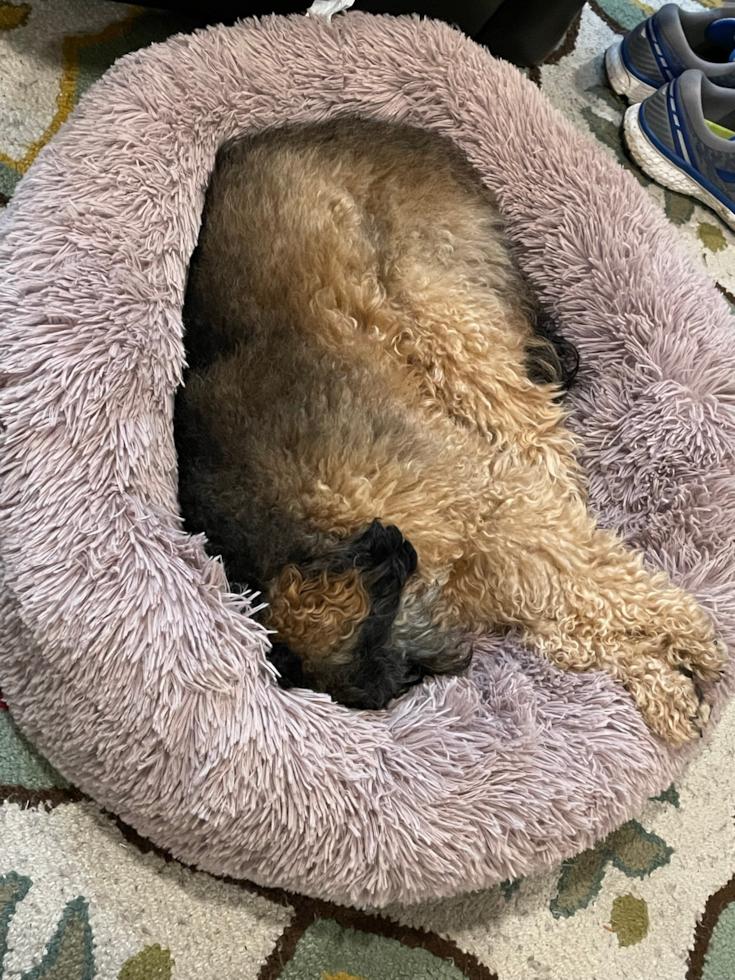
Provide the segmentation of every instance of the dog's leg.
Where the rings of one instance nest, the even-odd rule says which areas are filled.
[[[716,640],[712,621],[691,596],[670,583],[666,576],[645,570],[640,553],[627,550],[617,535],[596,527],[572,481],[551,477],[545,467],[518,463],[505,469],[506,502],[489,517],[485,532],[474,540],[471,552],[457,564],[443,596],[457,618],[484,630],[496,624],[520,627],[524,641],[563,669],[579,671],[604,670],[624,684],[651,729],[674,745],[695,737],[707,719],[709,707],[703,699],[699,684],[717,679],[725,661],[724,650]]]
[[[699,683],[717,680],[724,663],[724,650],[716,641],[713,622],[690,595],[672,585],[665,575],[651,573],[643,567],[640,555],[626,550],[616,535],[596,528],[585,543],[578,534],[559,545],[576,553],[570,567],[562,570],[559,582],[566,594],[564,604],[526,628],[530,642],[558,665],[569,670],[592,659],[592,669],[603,669],[625,685],[650,728],[673,745],[698,736],[709,715],[709,705],[704,700]]]
[[[710,711],[701,696],[700,683],[715,680],[724,664],[724,651],[716,641],[711,620],[688,594],[643,567],[641,554],[629,551],[615,534],[597,528],[589,512],[575,456],[575,437],[562,425],[564,410],[553,400],[554,388],[532,384],[525,373],[524,352],[531,336],[529,323],[480,291],[472,305],[465,285],[452,281],[452,270],[426,279],[412,290],[412,328],[400,328],[390,349],[412,375],[423,396],[427,416],[439,412],[458,422],[468,437],[479,436],[477,457],[487,459],[486,485],[480,499],[493,502],[443,590],[437,617],[449,627],[459,624],[480,630],[499,625],[520,627],[525,641],[565,670],[605,670],[625,685],[651,729],[674,745],[696,736]]]

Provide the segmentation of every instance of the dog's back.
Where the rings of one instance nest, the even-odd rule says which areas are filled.
[[[351,120],[268,132],[232,143],[221,151],[207,198],[200,241],[192,261],[184,315],[189,365],[185,387],[177,397],[175,427],[179,457],[180,499],[188,530],[206,532],[212,552],[222,555],[230,582],[263,592],[269,603],[265,622],[276,631],[273,658],[288,680],[327,691],[346,704],[380,708],[427,672],[452,672],[466,665],[469,645],[436,609],[437,594],[481,519],[476,502],[487,494],[487,477],[476,434],[465,431],[462,402],[443,404],[432,381],[431,354],[414,328],[417,317],[456,318],[455,306],[480,303],[479,315],[499,326],[498,358],[523,358],[527,349],[537,350],[536,367],[555,371],[553,350],[532,340],[532,306],[509,256],[493,202],[462,156],[445,139],[409,128]]]

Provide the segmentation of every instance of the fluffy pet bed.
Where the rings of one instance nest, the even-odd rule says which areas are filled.
[[[615,525],[715,613],[726,643],[735,628],[735,360],[732,321],[725,303],[635,181],[561,118],[522,75],[442,23],[350,14],[329,23],[301,17],[268,19],[179,38],[122,59],[93,90],[22,181],[3,221],[0,239],[0,406],[3,429],[0,534],[3,567],[0,681],[18,725],[68,778],[144,835],[199,868],[361,906],[445,896],[550,867],[610,831],[671,780],[688,756],[665,749],[649,734],[625,692],[604,674],[566,675],[512,644],[488,638],[467,677],[431,680],[382,712],[352,712],[312,692],[279,690],[264,658],[267,640],[239,598],[226,592],[220,565],[179,528],[171,418],[172,398],[182,371],[181,311],[186,274],[216,148],[230,134],[350,111],[437,128],[460,144],[500,201],[526,271],[582,356],[572,424],[583,436],[593,501],[606,525]],[[719,687],[715,716],[731,688],[731,675]]]

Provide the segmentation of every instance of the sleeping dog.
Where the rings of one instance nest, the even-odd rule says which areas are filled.
[[[427,674],[456,673],[468,665],[475,637],[490,630],[509,630],[564,670],[606,670],[627,688],[652,730],[675,745],[697,735],[709,712],[699,682],[717,679],[724,657],[708,616],[686,593],[644,568],[640,554],[625,548],[618,535],[595,526],[558,395],[574,369],[574,351],[549,329],[511,255],[496,204],[463,155],[449,140],[427,131],[357,118],[270,130],[222,146],[206,197],[201,234],[190,268],[184,312],[188,365],[175,407],[180,501],[187,530],[205,533],[211,553],[221,555],[231,586],[261,592],[268,605],[258,614],[274,635],[271,655],[285,685],[308,686],[352,707],[381,708]]]

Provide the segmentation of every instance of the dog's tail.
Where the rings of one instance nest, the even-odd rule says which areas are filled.
[[[286,566],[267,592],[270,604],[267,625],[277,631],[270,658],[281,674],[280,684],[284,687],[309,687],[329,693],[334,699],[354,708],[381,708],[433,670],[431,666],[437,659],[437,639],[423,623],[396,622],[406,582],[416,573],[418,562],[415,550],[397,528],[374,520],[362,533],[341,543],[326,555],[306,563]],[[419,643],[406,643],[408,635],[414,634]]]

